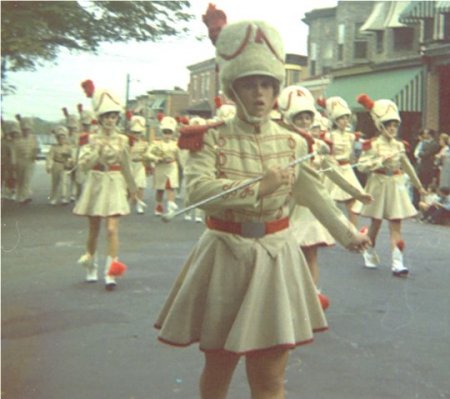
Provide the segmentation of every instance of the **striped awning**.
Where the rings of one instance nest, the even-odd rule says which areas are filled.
[[[361,27],[359,31],[361,33],[375,31],[381,31],[385,29],[385,26],[384,26],[389,8],[390,2],[376,2],[373,8],[371,13],[365,22]]]
[[[450,1],[438,1],[436,7],[439,13],[450,13]]]
[[[335,78],[326,89],[326,97],[339,96],[345,99],[353,110],[361,109],[361,106],[356,99],[359,94],[366,93],[374,100],[381,99],[390,99],[396,103],[400,111],[411,112],[422,112],[424,76],[422,67],[410,68],[376,72],[356,75],[339,78]]]
[[[399,20],[402,23],[407,24],[414,23],[418,22],[418,20],[426,18],[432,18],[435,16],[436,6],[437,1],[412,1],[404,10],[401,14]],[[442,3],[448,3],[447,1]]]

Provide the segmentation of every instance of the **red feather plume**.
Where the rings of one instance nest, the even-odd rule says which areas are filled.
[[[374,105],[374,101],[366,94],[362,94],[357,97],[357,102],[362,105],[364,105],[362,106],[368,110],[370,110],[372,109]]]
[[[164,113],[160,112],[158,112],[156,116],[157,119],[160,123],[164,117]]]
[[[215,106],[216,108],[220,108],[223,104],[222,99],[220,96],[215,96],[214,99]]]
[[[208,28],[208,36],[214,45],[219,35],[221,30],[227,23],[227,17],[224,11],[217,9],[215,5],[211,3],[209,3],[206,13],[202,16],[202,20]]]
[[[189,118],[187,116],[183,116],[180,118],[180,122],[183,124],[188,125],[189,123]]]
[[[95,88],[94,84],[92,80],[86,80],[81,83],[81,87],[82,87],[85,93],[88,98],[92,98]]]
[[[323,108],[326,108],[326,99],[323,97],[318,97],[316,101],[317,104]]]
[[[129,122],[130,121],[133,115],[133,112],[131,110],[127,110],[126,113],[126,118]]]
[[[175,116],[175,119],[177,123],[180,123],[180,119],[181,120],[179,115]]]

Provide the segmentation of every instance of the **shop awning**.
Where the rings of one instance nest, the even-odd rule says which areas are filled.
[[[338,78],[335,78],[326,89],[326,97],[339,96],[345,99],[353,110],[361,109],[362,107],[356,100],[357,96],[364,93],[374,100],[381,99],[390,99],[396,103],[400,111],[415,112],[422,112],[423,86],[423,72],[421,67],[415,67],[413,68],[401,69],[362,74]]]
[[[151,106],[151,109],[156,110],[163,110],[165,106],[166,101],[166,97],[164,96],[157,96]]]
[[[386,17],[390,6],[390,2],[386,2],[382,1],[383,2],[377,2],[374,6],[371,13],[363,25],[361,26],[360,31],[362,33],[367,32],[385,30],[385,25]]]
[[[407,7],[403,11],[400,16],[399,21],[406,24],[414,23],[418,22],[418,20],[426,18],[433,18],[435,15],[436,5],[437,1],[411,1]],[[441,2],[444,3],[449,3],[447,2]]]
[[[438,1],[436,7],[439,13],[450,13],[450,1]]]
[[[391,5],[385,23],[385,28],[396,28],[405,27],[406,25],[400,22],[399,19],[403,11],[408,7],[409,3],[405,1],[394,1],[392,2],[388,2],[392,4]]]

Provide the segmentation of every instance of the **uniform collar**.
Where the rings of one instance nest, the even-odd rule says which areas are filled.
[[[246,132],[254,134],[258,134],[262,133],[263,134],[267,133],[271,131],[270,127],[271,125],[269,117],[259,125],[251,124],[247,122],[240,119],[239,117],[235,116],[234,121],[237,126],[242,130]]]

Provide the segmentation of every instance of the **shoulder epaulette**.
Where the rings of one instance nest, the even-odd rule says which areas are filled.
[[[181,149],[187,149],[191,151],[198,151],[202,149],[203,145],[204,135],[209,129],[218,127],[226,123],[222,121],[216,123],[204,125],[199,125],[185,126],[180,129],[180,136],[178,140],[178,147]]]
[[[312,153],[313,151],[314,138],[307,132],[302,129],[296,127],[286,123],[282,120],[276,120],[275,123],[286,129],[298,134],[306,140],[308,147],[308,153]]]
[[[89,140],[89,133],[83,133],[79,135],[79,145],[82,146],[88,144]]]
[[[367,151],[371,149],[372,147],[372,143],[374,139],[375,138],[371,138],[371,139],[362,140],[362,145],[361,147],[362,151]]]
[[[411,150],[411,146],[409,142],[408,141],[402,140],[401,142],[404,144],[406,153],[409,153]]]

